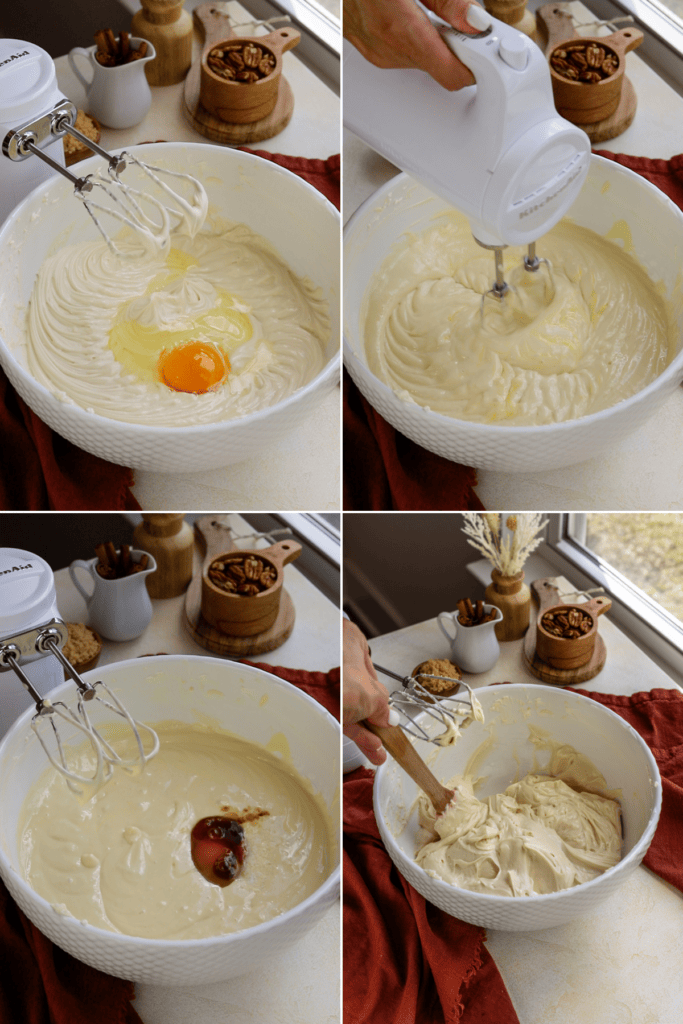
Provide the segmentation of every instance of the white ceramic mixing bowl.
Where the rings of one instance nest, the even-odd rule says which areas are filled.
[[[607,159],[592,155],[587,181],[568,215],[577,223],[604,235],[614,227],[655,283],[661,282],[666,295],[675,300],[679,339],[676,354],[667,368],[648,387],[612,407],[572,421],[540,426],[502,426],[454,419],[402,400],[369,370],[361,334],[361,309],[368,282],[393,247],[405,233],[426,230],[447,208],[446,204],[408,176],[401,173],[377,191],[356,212],[345,229],[343,324],[344,328],[344,361],[353,379],[370,404],[399,431],[427,449],[449,459],[479,468],[511,472],[540,471],[577,463],[609,448],[643,423],[683,380],[683,305],[679,269],[683,235],[683,213],[660,190],[639,175]]]
[[[209,197],[210,208],[226,219],[242,222],[268,239],[297,275],[307,277],[321,287],[330,307],[332,327],[323,369],[309,383],[273,407],[221,423],[175,428],[130,424],[103,417],[60,401],[28,373],[25,350],[24,313],[37,272],[47,256],[68,243],[99,238],[93,223],[73,195],[72,185],[58,175],[32,192],[9,217],[0,231],[0,363],[19,394],[42,420],[67,439],[88,451],[114,463],[157,472],[191,472],[215,468],[253,458],[300,424],[339,382],[339,214],[318,190],[284,168],[256,156],[209,144],[167,143],[128,147],[140,158],[158,166],[195,175],[203,182]],[[104,161],[98,156],[78,164],[78,173],[83,176],[102,167]],[[121,174],[124,179],[135,172],[129,168]]]
[[[534,768],[534,752],[541,766],[547,762],[528,740],[528,725],[536,726],[587,756],[602,773],[610,789],[620,790],[624,836],[622,861],[592,881],[556,893],[526,897],[506,897],[477,893],[456,887],[426,874],[414,861],[421,844],[415,802],[420,791],[391,757],[375,774],[374,809],[382,839],[393,862],[409,883],[429,901],[459,919],[481,926],[510,931],[540,929],[558,925],[590,912],[625,880],[642,861],[656,829],[661,806],[661,782],[656,763],[644,740],[622,718],[593,700],[571,691],[538,685],[496,684],[475,690],[484,711],[485,725],[472,723],[452,747],[441,748],[419,740],[415,745],[442,782],[463,771],[469,758],[493,729],[494,744],[475,771],[486,780],[475,791],[479,798],[502,792],[508,785]]]
[[[30,727],[31,710],[19,718],[0,744],[0,804],[3,810],[0,832],[0,875],[18,905],[38,928],[59,946],[82,961],[111,974],[141,982],[169,985],[192,985],[221,981],[253,970],[303,936],[337,900],[339,892],[339,849],[334,850],[335,869],[311,896],[292,909],[255,927],[221,937],[181,941],[151,940],[109,932],[60,914],[25,882],[19,872],[17,825],[27,791],[47,766],[46,757]],[[136,719],[152,724],[168,718],[193,723],[207,717],[246,739],[266,745],[277,734],[284,737],[297,772],[310,781],[330,811],[335,824],[339,818],[339,725],[319,703],[281,679],[255,668],[202,656],[157,656],[112,664],[84,675],[87,680],[101,679],[120,697]],[[74,706],[75,684],[69,682],[52,693]],[[279,738],[276,749],[284,749]]]

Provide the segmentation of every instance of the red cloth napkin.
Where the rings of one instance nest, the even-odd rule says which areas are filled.
[[[143,1024],[131,1004],[135,996],[133,983],[110,976],[84,964],[52,944],[22,913],[11,898],[4,885],[0,882],[0,1020],[4,1024],[92,1024],[96,1018],[98,1024]],[[256,667],[274,674],[307,692],[321,703],[338,719],[340,670],[336,668],[327,673],[301,671],[256,663]]]
[[[662,809],[660,819],[654,838],[644,859],[644,864],[663,879],[683,892],[683,860],[681,856],[683,849],[683,695],[679,690],[659,688],[629,696],[610,695],[582,690],[578,691],[602,704],[621,716],[641,735],[652,751],[662,778]]]
[[[362,767],[346,776],[344,783],[344,851],[343,874],[344,898],[344,1023],[354,1024],[519,1024],[501,977],[484,944],[485,929],[458,920],[430,904],[411,887],[393,865],[378,833],[372,805],[373,772]]]
[[[347,776],[344,783],[344,996],[345,1024],[455,1024],[517,1024],[518,1020],[502,980],[483,943],[485,930],[454,919],[424,900],[395,869],[381,841],[372,809],[372,771],[362,768]],[[662,774],[663,802],[660,823],[643,863],[665,880],[683,891],[683,863],[679,854],[683,847],[683,695],[677,690],[657,689],[629,696],[611,695],[577,690],[619,714],[637,730],[651,748]]]
[[[343,419],[345,454],[344,481],[344,510],[477,510],[483,508],[474,491],[477,482],[475,470],[452,462],[432,454],[406,438],[391,426],[365,401],[350,378],[345,379]],[[683,209],[683,155],[674,156],[670,160],[636,157],[597,150],[597,155],[613,160],[642,175],[653,183]]]
[[[264,159],[274,162],[296,174],[323,193],[337,209],[340,209],[340,190],[341,158],[340,154],[331,155],[327,160],[288,156],[281,154],[274,154],[267,151],[250,149],[246,147],[238,147],[243,151],[252,153]]]
[[[348,373],[344,370],[344,510],[479,510],[484,509],[474,491],[477,482],[475,469],[456,464],[421,447],[391,427],[361,394]]]
[[[131,491],[134,481],[132,470],[111,463],[85,452],[52,431],[19,397],[0,367],[0,510],[139,510],[140,506]],[[316,187],[339,208],[340,202],[340,156],[335,154],[325,161],[245,149],[250,152],[284,166]]]

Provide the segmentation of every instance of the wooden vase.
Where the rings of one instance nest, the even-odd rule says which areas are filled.
[[[484,4],[487,11],[499,20],[514,27],[528,36],[535,41],[539,42],[535,15],[527,10],[527,0],[485,0]]]
[[[192,53],[193,24],[191,15],[183,9],[183,0],[141,0],[142,8],[133,17],[131,24],[133,34],[153,43],[157,56],[145,68],[146,77],[151,86],[165,86],[179,83],[184,79],[191,65]]]
[[[143,522],[136,527],[133,537],[136,545],[153,556],[157,564],[157,570],[147,578],[146,585],[150,597],[166,599],[181,595],[187,587],[192,577],[194,537],[193,531],[185,521],[183,513],[143,513]]]
[[[524,583],[524,571],[507,577],[497,569],[492,569],[492,581],[485,591],[485,602],[499,608],[503,616],[502,621],[496,624],[495,633],[499,641],[508,641],[522,639],[529,625],[531,600],[529,587]]]

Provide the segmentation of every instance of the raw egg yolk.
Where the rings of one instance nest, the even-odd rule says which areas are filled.
[[[217,387],[223,382],[230,370],[229,361],[217,347],[210,343],[199,341],[190,341],[162,353],[159,362],[160,380],[173,390],[198,394],[205,393]]]

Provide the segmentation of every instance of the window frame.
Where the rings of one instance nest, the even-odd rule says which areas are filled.
[[[587,513],[566,512],[549,515],[546,539],[538,551],[558,572],[576,583],[577,588],[586,589],[602,587],[612,602],[610,618],[642,648],[648,650],[664,668],[678,675],[683,674],[683,623],[643,592],[625,576],[607,562],[592,554],[585,547]]]

